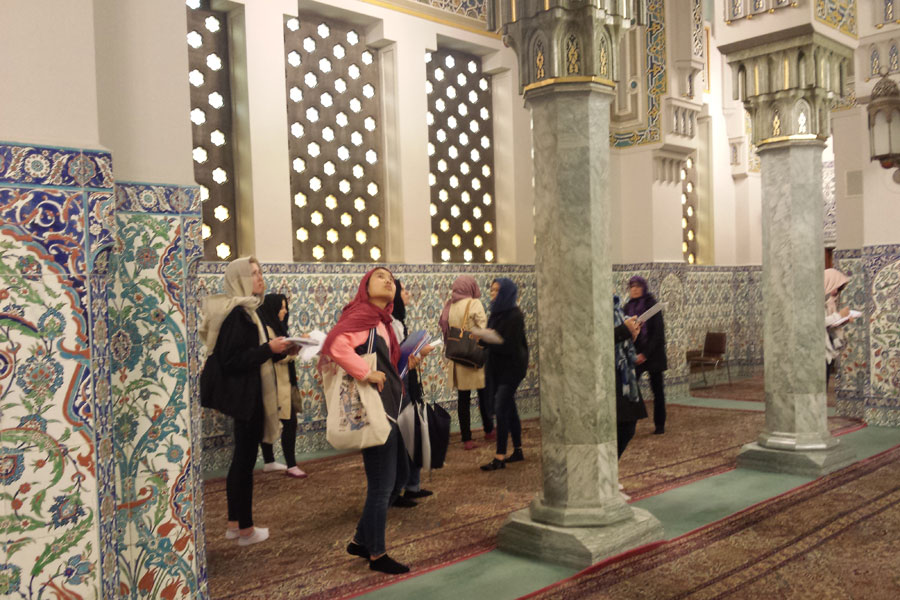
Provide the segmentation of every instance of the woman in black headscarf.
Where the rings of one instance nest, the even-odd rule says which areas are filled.
[[[491,462],[481,466],[481,470],[490,471],[505,468],[506,464],[524,460],[521,437],[521,425],[515,400],[516,390],[527,373],[529,354],[525,330],[524,315],[517,305],[518,288],[514,282],[506,277],[493,280],[490,290],[490,314],[487,325],[503,339],[502,343],[496,344],[480,341],[488,350],[488,358],[486,364],[487,380],[490,381],[497,423],[496,455]],[[514,451],[506,457],[508,435],[512,437]]]
[[[644,372],[648,373],[651,388],[654,398],[654,414],[655,434],[665,433],[666,413],[663,371],[667,370],[667,358],[664,325],[662,312],[658,312],[645,323],[634,343],[636,351],[636,374],[638,381]],[[624,307],[624,314],[629,317],[641,315],[657,303],[656,299],[648,290],[647,281],[642,277],[635,275],[629,281],[629,292],[630,298]]]
[[[292,402],[293,391],[297,386],[297,377],[294,356],[286,356],[275,363],[277,407],[278,417],[282,425],[281,444],[285,460],[285,464],[275,462],[273,444],[262,442],[261,445],[264,462],[264,471],[284,471],[287,476],[304,479],[308,475],[296,465],[295,450],[297,427],[297,412]],[[288,315],[288,307],[287,296],[280,294],[267,294],[258,310],[260,319],[267,329],[270,337],[282,336],[288,337],[287,319]]]

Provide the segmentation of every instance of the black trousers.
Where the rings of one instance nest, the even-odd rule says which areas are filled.
[[[617,424],[617,434],[618,456],[620,459],[628,444],[635,434],[636,430],[636,421],[619,421]]]
[[[234,420],[234,449],[231,463],[226,480],[226,488],[228,520],[238,522],[240,529],[253,527],[252,510],[253,482],[253,472],[257,456],[257,452],[263,433],[263,414],[261,405],[249,421]]]
[[[653,414],[654,424],[657,431],[662,431],[665,429],[666,417],[666,410],[664,386],[664,375],[662,371],[647,371],[639,366],[636,369],[637,378],[641,378],[642,373],[647,372],[651,389],[654,399],[654,407]]]
[[[462,441],[464,442],[472,440],[470,418],[471,390],[458,390],[458,405],[457,409]],[[485,388],[477,390],[479,410],[484,428],[486,434],[492,432],[494,427],[493,420],[493,408],[491,400]]]
[[[296,466],[295,448],[297,433],[297,413],[292,404],[289,418],[280,420],[282,425],[281,444],[286,466],[289,468]],[[272,463],[275,461],[274,448],[272,444],[261,442],[262,455],[265,463]]]

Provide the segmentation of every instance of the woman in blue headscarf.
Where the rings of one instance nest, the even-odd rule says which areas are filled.
[[[637,421],[648,416],[640,391],[635,370],[636,356],[634,342],[641,330],[639,322],[633,317],[626,319],[618,295],[613,295],[614,311],[615,371],[618,454],[620,458],[635,433]]]
[[[521,425],[515,401],[515,393],[527,371],[529,354],[525,331],[524,316],[516,303],[518,292],[516,284],[508,278],[498,278],[493,281],[490,290],[490,314],[487,325],[502,338],[502,343],[493,344],[482,340],[482,344],[487,348],[486,378],[490,383],[496,416],[497,444],[495,457],[488,464],[480,466],[482,470],[491,471],[505,468],[506,464],[524,460],[521,445]],[[511,434],[514,450],[507,458],[507,438]]]

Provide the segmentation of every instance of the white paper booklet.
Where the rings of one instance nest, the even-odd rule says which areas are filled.
[[[851,319],[856,319],[862,316],[863,312],[854,310],[851,309],[849,315],[846,317],[842,318],[829,326],[832,327],[836,327],[842,325],[846,323]]]
[[[659,302],[636,318],[638,322],[645,323],[659,312],[665,309],[665,303]]]
[[[319,353],[322,345],[328,334],[319,330],[314,330],[306,336],[288,337],[286,339],[301,347],[299,357],[302,362],[308,362],[315,358]]]

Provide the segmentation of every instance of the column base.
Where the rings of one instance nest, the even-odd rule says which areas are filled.
[[[851,464],[856,461],[855,453],[845,444],[838,443],[826,449],[820,450],[787,450],[767,448],[755,442],[744,445],[737,459],[737,467],[762,471],[793,474],[814,477],[818,477],[836,471]]]
[[[596,527],[560,527],[531,520],[529,508],[513,512],[499,532],[498,547],[506,552],[535,558],[542,561],[563,565],[580,570],[607,558],[646,544],[663,539],[664,531],[660,522],[646,510],[631,508],[633,515],[612,525]]]

